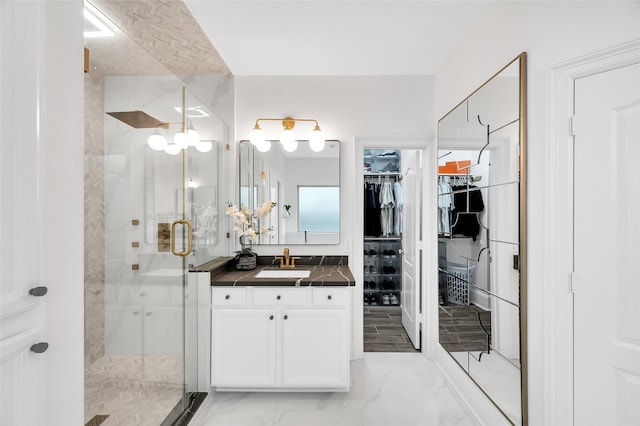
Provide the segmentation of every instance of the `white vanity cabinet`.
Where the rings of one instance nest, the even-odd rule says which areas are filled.
[[[349,390],[350,380],[350,328],[348,311],[350,304],[350,287],[212,287],[211,384],[219,390],[291,390],[298,389],[311,390],[344,391]]]

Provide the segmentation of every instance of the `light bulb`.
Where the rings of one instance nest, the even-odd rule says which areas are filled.
[[[317,125],[316,127],[311,133],[309,139],[309,146],[311,150],[315,152],[319,152],[323,150],[325,146],[325,141],[323,133]]]
[[[211,151],[213,145],[212,141],[199,141],[195,146],[195,147],[197,151],[205,153]]]
[[[260,143],[265,142],[265,137],[263,132],[260,127],[256,124],[254,128],[250,131],[249,138],[252,144],[256,146],[258,146]]]
[[[149,137],[147,141],[149,147],[154,150],[157,151],[162,151],[166,147],[168,143],[165,137],[156,132],[150,136]]]
[[[195,146],[200,142],[200,138],[199,134],[192,126],[191,128],[187,130],[187,142],[188,146]]]
[[[179,132],[174,135],[173,140],[174,144],[180,148],[183,149],[187,149],[188,147],[188,138],[186,134],[182,132]]]
[[[263,142],[257,145],[256,144],[256,149],[261,152],[266,152],[270,150],[271,146],[272,145],[270,141],[263,141]]]
[[[170,144],[168,144],[164,149],[165,152],[170,155],[176,155],[180,153],[182,149],[181,147],[174,143]]]
[[[289,129],[286,129],[281,132],[280,137],[280,141],[284,150],[288,152],[292,152],[297,149],[298,143],[295,138],[295,135],[293,131]]]

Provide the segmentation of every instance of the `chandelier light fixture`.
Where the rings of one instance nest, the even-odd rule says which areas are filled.
[[[315,125],[309,136],[309,148],[315,152],[319,152],[323,150],[325,146],[325,141],[323,133],[320,128],[317,120],[313,119],[298,119],[290,117],[286,117],[282,119],[274,118],[261,118],[257,119],[253,128],[250,132],[249,137],[251,142],[260,152],[267,152],[271,147],[271,142],[265,138],[264,133],[259,124],[260,121],[280,121],[282,124],[282,129],[279,140],[284,150],[288,152],[292,152],[296,150],[298,146],[298,142],[295,134],[293,130],[296,122],[313,122]]]

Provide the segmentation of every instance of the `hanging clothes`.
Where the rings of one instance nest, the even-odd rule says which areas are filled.
[[[439,178],[438,191],[438,234],[451,234],[451,224],[450,220],[452,211],[455,208],[453,191],[451,186],[448,182],[448,178]]]
[[[395,201],[394,221],[394,225],[393,230],[394,235],[400,236],[402,232],[402,209],[403,205],[402,196],[403,187],[400,183],[396,181],[393,185],[393,193]]]
[[[393,233],[393,214],[395,203],[391,182],[386,181],[381,184],[380,197],[381,225],[383,237],[387,237]]]
[[[364,188],[364,210],[365,236],[376,237],[380,235],[381,224],[380,223],[380,219],[379,190],[375,184],[371,183],[365,183]]]
[[[455,219],[452,228],[452,234],[457,234],[472,238],[475,241],[480,232],[481,227],[478,218],[478,214],[484,210],[484,205],[481,192],[476,186],[471,185],[469,186],[452,186],[453,191],[461,191],[454,194],[454,200],[455,208],[452,212]]]

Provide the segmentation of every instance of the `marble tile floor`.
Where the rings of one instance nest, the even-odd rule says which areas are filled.
[[[180,399],[182,394],[182,359],[174,356],[103,356],[85,369],[85,424],[90,421],[97,415],[108,416],[99,426],[159,426]]]
[[[364,311],[363,336],[365,352],[420,352],[415,349],[408,336],[402,324],[402,319],[401,308],[398,306],[365,306]]]
[[[457,398],[437,366],[419,353],[365,353],[364,358],[352,361],[352,383],[350,392],[318,393],[219,392],[210,394],[195,415],[189,426],[391,426],[459,425],[463,426],[480,424],[476,419]]]

